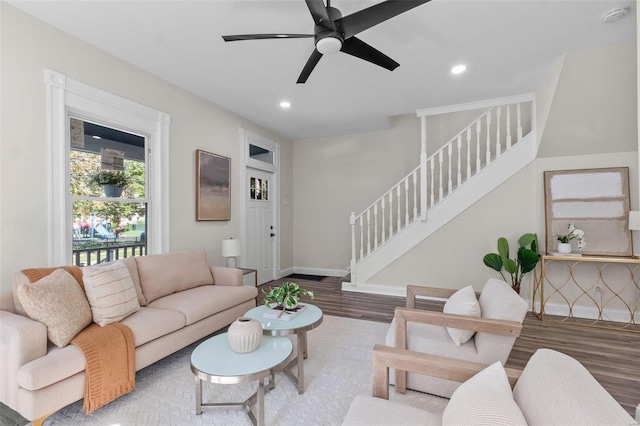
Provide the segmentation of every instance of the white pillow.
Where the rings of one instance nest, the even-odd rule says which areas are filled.
[[[459,290],[450,297],[445,304],[443,310],[444,313],[472,316],[477,317],[481,317],[481,310],[475,292],[471,286],[468,286]],[[476,332],[472,330],[467,330],[448,327],[447,330],[454,343],[458,346],[468,341]]]
[[[495,425],[500,426],[523,425],[527,424],[524,416],[513,398],[513,394],[505,371],[500,362],[495,362],[462,384],[456,389],[443,413],[442,420],[442,426],[455,425]]]
[[[128,268],[123,262],[119,261],[100,266],[89,266],[83,268],[83,279],[86,293],[90,304],[94,322],[102,326],[115,322],[120,321],[140,308],[136,291]]]

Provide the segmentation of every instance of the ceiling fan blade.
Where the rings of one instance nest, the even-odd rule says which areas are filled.
[[[297,81],[298,84],[304,84],[315,67],[323,55],[315,48],[304,67]]]
[[[333,26],[329,17],[323,0],[305,0],[307,5],[316,25],[320,25],[329,28],[333,29]]]
[[[346,53],[372,63],[382,67],[388,70],[392,71],[400,65],[397,62],[366,43],[355,37],[352,37],[345,40],[341,49],[342,52]]]
[[[383,2],[336,20],[341,26],[344,32],[344,37],[348,38],[389,19],[427,2],[431,0],[388,0]]]
[[[275,39],[298,38],[312,38],[315,36],[312,34],[248,34],[244,35],[236,35],[222,36],[225,42],[236,41],[250,40],[267,39]]]

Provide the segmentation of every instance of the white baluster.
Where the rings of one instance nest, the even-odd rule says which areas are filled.
[[[414,221],[416,219],[418,215],[417,190],[417,184],[418,178],[417,180],[418,171],[417,171],[413,173],[413,203],[414,207],[413,212],[413,217]]]
[[[396,231],[399,232],[402,227],[401,224],[402,224],[401,219],[401,185],[397,185],[396,187],[397,205],[397,220]]]
[[[476,133],[476,169],[475,173],[477,174],[480,170],[481,169],[480,144],[481,124],[481,120],[477,120]]]
[[[384,196],[381,201],[381,232],[382,242],[384,243],[386,240],[386,234],[385,232],[386,226],[385,205],[386,207],[385,201],[386,201]]]
[[[457,150],[458,148],[457,157],[457,187],[460,187],[462,179],[461,166],[461,154],[462,140],[462,136],[458,134],[457,145]]]
[[[496,124],[496,159],[501,153],[501,147],[500,130],[501,108],[502,107],[498,106],[496,112],[496,119],[497,117]]]
[[[388,195],[389,215],[389,237],[391,238],[393,235],[393,191],[390,191]]]
[[[363,224],[363,216],[360,216],[359,220],[360,230],[360,259],[363,259],[364,257],[364,244],[363,237],[364,239]]]
[[[506,130],[507,134],[506,139],[506,150],[510,149],[512,145],[511,130],[510,108],[510,105],[506,105]]]
[[[470,155],[471,135],[471,127],[467,128],[467,163],[466,180],[469,180],[471,176],[471,162]]]
[[[370,217],[370,209],[368,210],[367,211],[367,254],[368,256],[371,252],[371,236]]]
[[[438,155],[439,159],[439,199],[437,200],[441,201],[443,197],[443,181],[442,183],[443,177],[443,150],[440,150]]]
[[[486,139],[486,159],[485,168],[491,162],[490,139],[491,114],[490,112],[486,117],[486,122],[487,130],[486,134],[487,138]]]
[[[521,105],[519,102],[517,105],[516,103],[517,115],[517,141],[520,141],[522,138],[522,132],[521,109]]]
[[[354,277],[356,266],[357,261],[356,256],[356,219],[355,212],[351,212],[350,216],[351,236],[352,243],[351,246],[351,258],[350,267],[352,275],[351,283],[354,285],[356,284],[356,280]]]
[[[406,227],[409,223],[409,178],[407,177],[404,182],[405,186],[405,225]]]
[[[430,206],[433,207],[435,199],[434,195],[435,191],[434,176],[434,157],[431,157],[430,162],[431,175],[430,186]]]
[[[377,201],[375,205],[374,203],[374,249],[378,249],[378,206]]]
[[[449,195],[452,191],[452,143],[448,144],[448,190],[447,195]]]

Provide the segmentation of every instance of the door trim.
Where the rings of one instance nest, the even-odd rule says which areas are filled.
[[[273,209],[272,226],[274,227],[275,233],[272,257],[274,275],[272,279],[279,278],[280,268],[280,234],[281,230],[280,221],[280,194],[279,175],[280,153],[280,145],[277,143],[245,129],[241,127],[239,129],[239,138],[244,166],[241,175],[239,189],[240,187],[240,213],[241,211],[239,237],[241,241],[242,253],[247,253],[247,226],[246,226],[248,203],[248,198],[245,191],[248,186],[247,175],[248,169],[256,169],[273,173],[273,188],[270,195],[273,202]],[[250,158],[249,153],[249,145],[252,144],[269,150],[274,153],[274,164],[270,165]]]

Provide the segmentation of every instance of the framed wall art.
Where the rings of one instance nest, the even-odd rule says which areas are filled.
[[[587,244],[583,251],[583,255],[620,256],[629,257],[633,256],[632,239],[628,224],[630,206],[629,183],[629,169],[625,167],[611,168],[553,171],[544,171],[546,230],[546,251],[551,252],[556,250],[556,236],[566,234],[569,223],[574,223],[575,227],[584,231]]]
[[[200,150],[196,150],[196,221],[226,221],[230,220],[231,201],[230,196],[230,158],[225,157]]]

